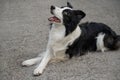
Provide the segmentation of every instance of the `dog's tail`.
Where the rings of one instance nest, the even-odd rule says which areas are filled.
[[[117,35],[116,39],[115,40],[115,45],[116,49],[119,49],[120,47],[120,35]]]
[[[106,47],[110,49],[111,50],[116,50],[120,48],[120,35],[105,35],[104,42]]]

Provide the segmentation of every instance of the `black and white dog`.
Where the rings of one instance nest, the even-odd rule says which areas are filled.
[[[40,54],[38,57],[24,61],[22,64],[24,66],[30,66],[35,64],[40,63],[36,69],[34,70],[33,74],[35,75],[39,75],[43,73],[43,71],[47,65],[50,60],[54,61],[63,60],[70,58],[71,58],[74,56],[79,56],[83,55],[88,51],[101,51],[103,52],[109,50],[115,50],[119,48],[120,46],[120,36],[115,33],[111,28],[106,25],[102,23],[90,22],[89,24],[89,22],[81,24],[79,24],[80,20],[84,18],[86,15],[83,11],[79,10],[74,10],[71,4],[68,1],[67,6],[61,7],[51,6],[50,11],[51,9],[51,13],[53,16],[48,19],[51,23],[51,28],[49,34],[49,38],[47,46],[46,51]]]

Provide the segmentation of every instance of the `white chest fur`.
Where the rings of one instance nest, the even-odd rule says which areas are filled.
[[[68,45],[72,45],[73,42],[79,37],[81,33],[81,30],[78,25],[75,30],[71,33],[69,35],[65,36],[65,32],[66,30],[64,25],[57,25],[53,24],[52,26],[52,30],[51,28],[49,35],[49,39],[47,47],[47,50],[53,51],[51,52],[54,57],[53,56],[54,59],[59,58],[65,58],[66,57],[65,52],[67,48]]]
[[[56,42],[63,39],[65,35],[65,26],[61,25],[58,25],[52,24],[52,29],[50,30],[49,37],[49,41],[52,46],[55,42]]]

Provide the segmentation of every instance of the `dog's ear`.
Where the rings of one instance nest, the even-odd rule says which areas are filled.
[[[67,2],[67,6],[71,8],[73,8],[73,7],[70,2]]]
[[[80,19],[84,18],[86,15],[83,11],[79,10],[73,10],[73,13]]]

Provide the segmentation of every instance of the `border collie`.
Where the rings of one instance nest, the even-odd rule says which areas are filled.
[[[44,70],[48,63],[52,60],[53,62],[56,61],[62,61],[73,57],[74,56],[79,56],[83,55],[88,51],[101,51],[103,52],[109,50],[117,50],[120,46],[120,36],[115,33],[111,28],[106,25],[102,23],[90,22],[79,24],[80,20],[84,18],[86,15],[83,11],[79,10],[74,10],[72,6],[69,2],[67,2],[67,6],[61,7],[51,6],[50,11],[53,16],[48,19],[50,22],[51,23],[50,28],[48,44],[47,43],[46,51],[40,54],[39,55],[38,57],[27,60],[23,62],[22,63],[23,66],[30,66],[35,64],[40,63],[33,73],[34,75],[38,75],[42,74]]]

